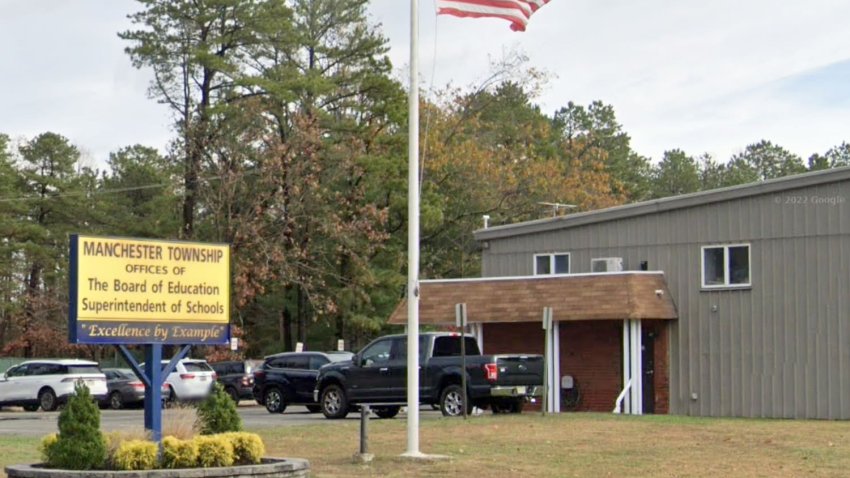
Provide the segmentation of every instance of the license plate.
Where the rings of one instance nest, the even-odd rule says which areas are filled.
[[[207,379],[207,377],[205,376],[200,376],[200,381],[206,381]]]
[[[526,392],[526,386],[520,386],[516,387],[516,394],[525,394]]]

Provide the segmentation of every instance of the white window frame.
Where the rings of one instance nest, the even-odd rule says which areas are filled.
[[[572,265],[571,253],[567,252],[552,252],[550,253],[540,253],[534,254],[533,261],[533,275],[559,275],[554,272],[555,270],[555,256],[567,256],[568,264],[568,269],[566,274],[570,274]],[[537,257],[547,256],[549,257],[550,273],[548,274],[539,274],[537,270]]]
[[[752,286],[753,279],[752,260],[752,248],[750,243],[734,243],[732,244],[718,244],[701,246],[700,253],[700,281],[702,289],[727,289],[748,288]],[[729,252],[729,248],[746,247],[748,252],[748,283],[730,284]],[[723,248],[723,264],[724,284],[705,284],[705,249],[717,249]]]

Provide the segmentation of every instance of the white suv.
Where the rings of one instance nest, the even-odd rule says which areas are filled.
[[[174,371],[167,376],[164,386],[170,389],[169,400],[173,401],[180,400],[197,400],[206,398],[209,394],[215,381],[216,375],[214,371],[206,361],[201,359],[182,359],[177,364]],[[170,362],[167,360],[162,360],[162,366],[164,367]],[[144,370],[144,364],[140,365]]]
[[[26,411],[36,411],[40,407],[46,411],[53,411],[75,393],[75,382],[82,380],[88,387],[93,399],[100,401],[107,396],[106,378],[96,362],[72,359],[62,359],[60,360],[34,360],[21,363],[10,368],[0,378],[0,406],[23,406]]]

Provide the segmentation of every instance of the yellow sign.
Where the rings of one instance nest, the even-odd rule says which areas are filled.
[[[229,245],[88,236],[77,236],[76,247],[72,251],[77,266],[72,294],[76,294],[76,321],[175,322],[229,324],[230,304],[230,252]]]

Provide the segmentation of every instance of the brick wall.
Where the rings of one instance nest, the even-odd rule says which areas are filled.
[[[655,335],[654,363],[655,411],[656,414],[665,414],[669,413],[669,397],[670,393],[669,380],[669,323],[666,321],[643,321],[642,326],[652,331]]]
[[[581,395],[577,411],[589,411],[610,412],[614,407],[614,402],[622,387],[622,321],[580,321],[576,322],[560,323],[560,367],[561,375],[572,375]]]
[[[573,321],[560,323],[560,375],[572,375],[581,393],[581,398],[577,411],[610,412],[614,407],[614,402],[622,387],[622,321]],[[489,354],[506,353],[523,353],[544,354],[544,336],[540,323],[530,323],[496,323],[484,324],[484,352]],[[655,413],[667,413],[669,405],[669,390],[668,327],[664,321],[643,321],[644,327],[656,333],[655,348]]]

